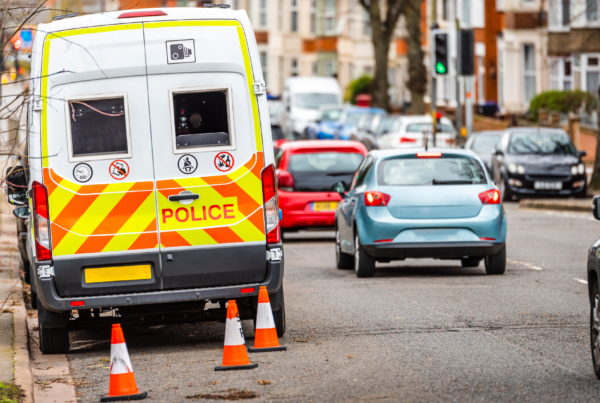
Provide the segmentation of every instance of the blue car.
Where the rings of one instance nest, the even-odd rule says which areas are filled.
[[[499,192],[478,156],[470,150],[452,149],[414,149],[371,151],[360,165],[346,195],[343,182],[336,182],[332,188],[343,197],[336,211],[336,259],[338,269],[355,269],[357,277],[372,277],[375,272],[375,263],[411,258],[459,259],[463,267],[477,267],[483,258],[487,274],[501,274],[505,273],[506,259],[505,241],[507,228],[506,219]]]
[[[353,131],[363,116],[378,114],[384,115],[387,114],[385,110],[378,108],[356,107],[345,107],[338,121],[329,124],[319,131],[316,138],[323,140],[335,139],[350,140]]]

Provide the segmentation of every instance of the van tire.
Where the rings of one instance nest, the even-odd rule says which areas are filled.
[[[494,255],[489,255],[485,257],[485,269],[487,274],[492,275],[501,275],[505,273],[506,265],[506,248],[507,247],[503,246],[500,252]]]
[[[359,237],[358,232],[356,232],[355,237],[355,248],[354,265],[356,276],[360,278],[367,277],[373,277],[375,273],[375,259],[367,254],[361,244]]]
[[[39,330],[39,349],[44,354],[63,354],[68,352],[70,346],[68,332],[68,324],[70,312],[57,313],[46,310],[36,295],[38,308]]]
[[[276,330],[278,337],[283,337],[285,333],[286,329],[285,303],[285,300],[283,294],[283,289],[281,289],[282,295],[282,303],[281,308],[273,313]]]
[[[337,268],[342,270],[347,269],[352,269],[354,266],[354,256],[349,254],[344,253],[341,249],[341,244],[339,231],[336,225],[336,264]]]

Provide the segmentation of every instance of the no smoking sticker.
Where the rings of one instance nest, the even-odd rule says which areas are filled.
[[[221,152],[216,155],[214,162],[217,169],[222,172],[226,172],[232,169],[234,165],[234,159],[232,155],[230,153],[226,152]]]
[[[127,163],[125,161],[121,160],[115,160],[110,164],[109,171],[110,174],[114,179],[119,180],[125,179],[129,174],[129,167]]]

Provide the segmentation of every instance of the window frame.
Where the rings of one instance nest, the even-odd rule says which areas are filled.
[[[115,93],[109,93],[82,95],[70,96],[64,97],[65,105],[66,132],[68,151],[68,159],[70,163],[91,161],[104,160],[127,159],[132,158],[132,146],[130,124],[127,92],[117,92]],[[70,101],[92,101],[104,99],[119,98],[122,97],[124,101],[125,121],[128,153],[113,153],[95,154],[79,156],[74,156],[73,149],[72,129],[70,120],[71,116]]]
[[[209,152],[216,152],[236,150],[236,136],[235,131],[232,86],[228,84],[222,84],[224,85],[170,88],[169,91],[170,123],[172,142],[173,154],[187,154]],[[228,109],[227,113],[229,129],[230,145],[218,146],[206,146],[177,148],[176,139],[175,114],[173,97],[177,94],[205,92],[212,92],[214,91],[226,91],[227,105]]]

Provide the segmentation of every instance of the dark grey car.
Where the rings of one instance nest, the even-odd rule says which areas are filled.
[[[587,271],[588,289],[590,301],[590,332],[592,359],[595,374],[600,380],[600,294],[598,281],[600,277],[600,238],[589,248],[587,267]],[[600,221],[600,196],[595,196],[592,205],[594,218]]]
[[[500,130],[496,130],[492,131],[485,131],[475,132],[470,135],[464,147],[471,150],[477,154],[484,163],[489,172],[491,173],[492,152],[494,149],[501,136],[504,132]]]

